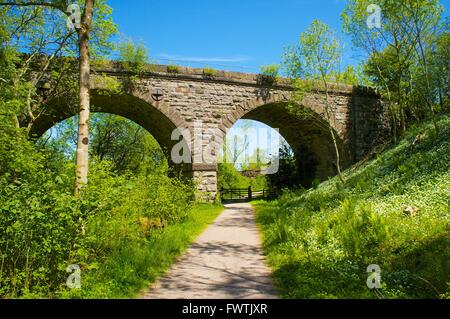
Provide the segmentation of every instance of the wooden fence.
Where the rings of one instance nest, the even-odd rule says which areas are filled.
[[[256,199],[270,199],[276,197],[276,192],[270,189],[254,190],[250,187],[248,188],[237,188],[231,189],[233,188],[227,189],[223,188],[219,191],[221,191],[221,199],[227,201],[231,200],[235,200],[250,201]]]

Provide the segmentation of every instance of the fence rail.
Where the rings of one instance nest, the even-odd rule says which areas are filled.
[[[268,199],[276,197],[276,192],[272,189],[253,190],[250,186],[249,188],[232,188],[228,189],[222,188],[221,191],[221,196],[222,200],[238,200],[249,201],[255,199]]]

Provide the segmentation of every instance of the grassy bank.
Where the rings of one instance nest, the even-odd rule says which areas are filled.
[[[257,220],[263,231],[265,253],[274,272],[275,281],[284,298],[449,298],[449,246],[450,152],[450,117],[442,116],[439,121],[440,133],[436,138],[431,124],[422,125],[411,129],[403,140],[372,160],[356,166],[345,172],[346,185],[340,184],[337,179],[332,179],[311,190],[288,192],[277,201],[269,202],[256,202]],[[369,264],[376,264],[381,267],[382,289],[370,290],[366,284],[368,276],[366,271]],[[420,135],[420,142],[414,147],[411,142]]]
[[[147,241],[138,244],[131,242],[122,246],[119,250],[112,253],[101,267],[92,269],[82,273],[82,288],[71,290],[63,289],[59,296],[63,298],[129,298],[136,297],[142,289],[147,287],[168,270],[173,263],[188,247],[195,239],[220,213],[224,208],[220,205],[199,204],[194,206],[184,221],[178,224],[170,225],[164,229],[153,232],[152,236]]]

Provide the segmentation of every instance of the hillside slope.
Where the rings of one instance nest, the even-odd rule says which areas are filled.
[[[356,166],[345,172],[346,184],[342,185],[334,178],[309,191],[291,191],[274,202],[255,202],[258,222],[263,232],[265,253],[274,272],[275,282],[285,298],[449,298],[449,238],[450,160],[450,118],[447,114],[439,119],[440,132],[438,138],[434,136],[432,124],[425,124],[411,129],[403,140],[372,160]],[[366,283],[368,278],[367,267],[375,263],[381,267],[381,289],[370,290]],[[421,140],[413,147],[412,142],[419,135]]]

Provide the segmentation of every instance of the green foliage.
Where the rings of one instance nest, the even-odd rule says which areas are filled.
[[[261,74],[267,76],[271,77],[275,79],[277,78],[281,67],[281,65],[277,64],[270,64],[272,65],[261,66],[260,71],[261,69]]]
[[[45,2],[56,6],[29,5],[22,7],[0,7],[0,267],[0,298],[103,297],[112,285],[118,290],[109,290],[112,297],[128,297],[165,270],[200,230],[218,214],[220,207],[191,208],[194,202],[194,187],[191,183],[167,176],[167,162],[155,140],[131,122],[114,116],[94,116],[91,123],[93,127],[89,183],[78,196],[73,195],[74,176],[75,124],[72,119],[61,125],[57,136],[48,135],[35,143],[29,139],[28,133],[33,122],[50,100],[57,99],[62,108],[71,108],[77,105],[78,82],[75,70],[77,65],[78,45],[77,33],[66,28],[66,15],[54,13],[67,10],[64,1]],[[111,19],[111,9],[104,0],[95,1],[93,26],[90,35],[90,52],[93,64],[101,66],[112,47],[110,38],[117,30]],[[147,50],[141,45],[126,41],[119,45],[120,56],[129,71],[141,72],[147,60]],[[65,269],[72,264],[80,265],[86,285],[81,291],[69,291],[65,285],[68,274]],[[96,77],[106,89],[102,94],[118,94],[123,89],[117,81],[102,74]],[[47,87],[45,97],[38,89]]]
[[[247,188],[251,186],[253,190],[261,190],[267,188],[267,179],[266,175],[258,175],[264,168],[269,160],[264,150],[259,148],[255,149],[253,154],[249,155],[247,153],[249,142],[249,135],[245,134],[242,137],[235,134],[225,140],[222,147],[222,151],[219,157],[218,172],[218,189],[225,188]],[[244,176],[243,171],[251,171],[256,173],[256,176]],[[244,132],[246,128],[247,122],[244,126]]]
[[[341,54],[341,46],[336,36],[328,25],[319,20],[314,20],[312,24],[301,34],[297,44],[286,49],[283,58],[283,65],[286,69],[286,73],[292,80],[293,85],[295,89],[292,98],[291,109],[299,109],[293,113],[299,113],[300,118],[309,115],[297,106],[301,105],[305,95],[315,88],[319,88],[327,90],[328,81],[336,81],[342,78],[344,74],[338,73]],[[351,77],[350,70],[347,70],[347,77]]]
[[[133,72],[140,72],[144,71],[145,66],[148,61],[148,50],[144,44],[140,43],[136,43],[129,39],[124,39],[118,44],[117,49],[119,53],[119,58],[125,68],[125,69],[129,70]]]
[[[329,81],[334,82],[340,84],[352,85],[356,86],[358,85],[367,86],[371,86],[371,83],[364,73],[363,67],[360,64],[357,68],[350,66],[348,66],[341,72],[332,71],[329,76]]]
[[[448,22],[441,23],[443,7],[438,0],[416,0],[400,1],[380,0],[375,2],[382,10],[382,19],[380,28],[367,28],[367,6],[373,2],[365,0],[350,0],[347,5],[342,15],[344,31],[352,37],[353,44],[366,52],[368,59],[365,69],[366,73],[372,81],[385,96],[390,112],[394,138],[397,136],[397,129],[404,133],[409,123],[415,120],[421,120],[430,115],[435,116],[436,110],[442,109],[446,100],[444,92],[448,87],[448,59],[443,60],[439,57],[446,56],[439,48],[440,39],[444,39],[448,31]],[[435,124],[435,131],[439,130]]]
[[[98,84],[98,86],[102,88],[98,90],[99,94],[108,96],[115,95],[122,93],[122,83],[121,83],[115,78],[107,76],[105,73],[102,73],[101,76],[96,77],[96,81]]]
[[[328,25],[318,20],[314,20],[312,24],[308,27],[306,31],[301,34],[299,42],[296,46],[291,47],[286,50],[284,57],[284,65],[286,68],[288,76],[297,79],[321,80],[328,77],[331,72],[337,70],[341,52],[341,47],[336,37]]]
[[[22,109],[27,97],[27,92],[31,89],[29,83],[18,81],[20,71],[16,67],[16,63],[19,63],[19,58],[15,51],[9,48],[0,45],[0,83],[1,81],[0,90],[0,119],[12,125],[18,125],[18,120],[17,116]]]
[[[278,158],[279,164],[279,168],[277,172],[273,174],[267,176],[267,182],[271,189],[276,190],[279,194],[284,189],[291,188],[289,189],[298,188],[302,186],[309,186],[307,173],[303,172],[299,166],[299,163],[296,159],[292,151],[288,145],[285,144],[280,148]]]
[[[58,290],[63,290],[67,274],[65,270],[68,265],[77,264],[81,266],[83,273],[96,269],[104,269],[104,264],[114,256],[118,263],[122,251],[127,245],[146,248],[150,240],[161,233],[156,229],[150,232],[142,231],[140,223],[142,218],[160,218],[167,225],[177,225],[188,219],[194,198],[194,185],[169,178],[161,172],[135,175],[125,173],[121,175],[114,174],[112,164],[105,160],[92,159],[89,184],[78,197],[73,195],[73,165],[68,163],[65,157],[53,157],[58,147],[49,149],[41,145],[35,145],[28,140],[26,133],[11,127],[1,127],[0,140],[0,250],[1,254],[0,285],[0,296],[5,297],[52,297]]]
[[[108,161],[112,170],[119,174],[123,174],[128,172],[140,175],[148,175],[155,172],[164,173],[168,173],[168,163],[164,153],[157,141],[144,129],[140,126],[132,121],[116,115],[103,113],[93,113],[91,116],[90,127],[91,133],[90,156],[96,158],[100,161]],[[77,137],[77,122],[78,117],[74,117],[58,124],[42,136],[38,141],[39,145],[48,151],[52,149],[52,162],[59,161],[62,155],[68,160],[72,160],[75,156]]]
[[[164,229],[153,230],[151,236],[145,239],[124,241],[111,240],[117,244],[117,249],[113,249],[101,265],[91,264],[91,267],[82,272],[82,289],[78,290],[61,289],[58,293],[58,297],[65,298],[127,298],[134,297],[167,271],[173,263],[189,246],[192,242],[205,228],[209,224],[223,211],[223,206],[217,205],[197,204],[190,210],[188,215],[181,223],[171,224]],[[104,244],[115,237],[105,237]],[[121,232],[129,231],[129,227]],[[111,225],[115,230],[117,225]],[[116,234],[110,231],[110,235]]]
[[[163,151],[156,140],[144,129],[140,126],[131,121],[121,117],[109,114],[97,114],[91,117],[92,136],[90,153],[102,160],[106,160],[110,161],[114,170],[120,174],[127,171],[137,174],[142,174],[147,175],[151,173],[158,172],[166,173],[168,169],[168,164]]]
[[[246,182],[245,177],[240,174],[233,164],[227,163],[218,163],[218,189],[227,188],[243,188],[248,187]]]
[[[260,69],[260,78],[261,84],[274,85],[277,81],[279,76],[279,72],[281,67],[281,65],[277,64],[270,64],[272,65],[261,66]]]
[[[218,168],[218,189],[225,188],[225,189],[234,188],[247,188],[251,186],[253,190],[258,190],[267,189],[267,183],[265,175],[260,175],[256,177],[247,177],[242,175],[236,168],[233,164],[227,163],[219,163]]]
[[[178,74],[180,70],[179,66],[175,65],[171,65],[167,66],[167,72],[169,73]]]
[[[300,39],[298,44],[290,48],[285,52],[284,63],[288,75],[293,79],[295,91],[291,98],[291,106],[302,105],[305,94],[309,93],[312,84],[324,90],[323,101],[324,117],[332,140],[336,158],[335,164],[339,178],[343,182],[340,165],[340,159],[339,142],[335,132],[331,124],[332,120],[329,96],[330,92],[329,83],[330,76],[338,71],[342,53],[342,47],[332,29],[326,24],[319,20],[314,20],[310,26],[300,35]],[[302,114],[304,107],[298,107]]]
[[[286,298],[378,298],[366,285],[367,276],[366,269],[370,264],[377,264],[381,266],[382,286],[379,292],[383,298],[436,298],[448,296],[449,271],[448,206],[450,175],[447,167],[450,160],[450,119],[447,115],[440,118],[439,125],[444,128],[437,138],[432,133],[432,125],[428,123],[412,128],[399,144],[378,155],[376,159],[357,165],[345,172],[347,182],[343,185],[334,178],[320,185],[316,189],[286,192],[278,201],[257,203],[257,218],[263,229],[264,237],[264,248],[274,272],[275,281]],[[404,214],[405,208],[412,205],[419,209],[417,215]],[[424,138],[414,147],[410,144],[419,133]]]
[[[211,68],[206,67],[204,68],[203,69],[203,75],[207,77],[214,77],[216,74],[217,73],[216,70]]]
[[[113,8],[108,5],[106,0],[96,0],[94,9],[93,18],[93,23],[91,32],[90,37],[90,53],[92,59],[100,59],[108,56],[114,49],[114,43],[111,39],[118,34],[118,26],[114,22],[112,18]]]

